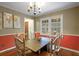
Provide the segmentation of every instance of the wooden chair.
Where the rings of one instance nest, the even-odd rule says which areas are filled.
[[[51,55],[54,54],[52,55],[57,56],[61,55],[60,52],[60,47],[61,39],[62,39],[60,35],[56,36],[53,40],[51,44],[52,44],[51,51],[52,50]],[[53,51],[52,49],[53,48]]]
[[[18,40],[17,36],[15,39],[15,43],[16,47],[17,55],[23,55],[23,43],[19,40]]]
[[[15,39],[15,43],[17,52],[17,56],[18,55],[22,56],[27,55],[32,52],[32,51],[25,47],[25,39],[21,40],[16,34]]]

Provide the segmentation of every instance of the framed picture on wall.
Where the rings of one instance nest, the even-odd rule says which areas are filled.
[[[2,28],[2,13],[0,11],[0,31]]]
[[[13,28],[13,23],[12,14],[5,12],[4,12],[3,16],[4,24],[4,28]]]
[[[21,28],[21,25],[20,16],[14,15],[14,28]]]

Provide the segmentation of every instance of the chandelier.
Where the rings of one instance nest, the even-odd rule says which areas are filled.
[[[41,3],[35,2],[29,2],[27,11],[32,14],[35,15],[39,15],[41,13],[41,9],[39,4]]]

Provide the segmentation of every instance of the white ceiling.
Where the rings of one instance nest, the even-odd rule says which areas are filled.
[[[56,11],[61,9],[65,9],[77,6],[79,6],[79,2],[45,2],[45,5],[41,7],[41,11],[40,15],[42,15],[42,14],[51,12]],[[28,2],[0,2],[0,6],[4,6],[4,7],[12,9],[20,12],[30,16],[33,16],[33,14],[27,12],[27,6]]]

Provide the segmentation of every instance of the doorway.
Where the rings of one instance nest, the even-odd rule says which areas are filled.
[[[34,37],[34,20],[33,19],[29,19],[25,18],[24,23],[25,21],[25,34],[26,36],[25,37],[29,39],[33,39]]]
[[[28,22],[25,22],[25,38],[30,39],[28,38],[29,32],[28,34],[29,30],[28,26],[29,28],[28,24],[29,26]]]

